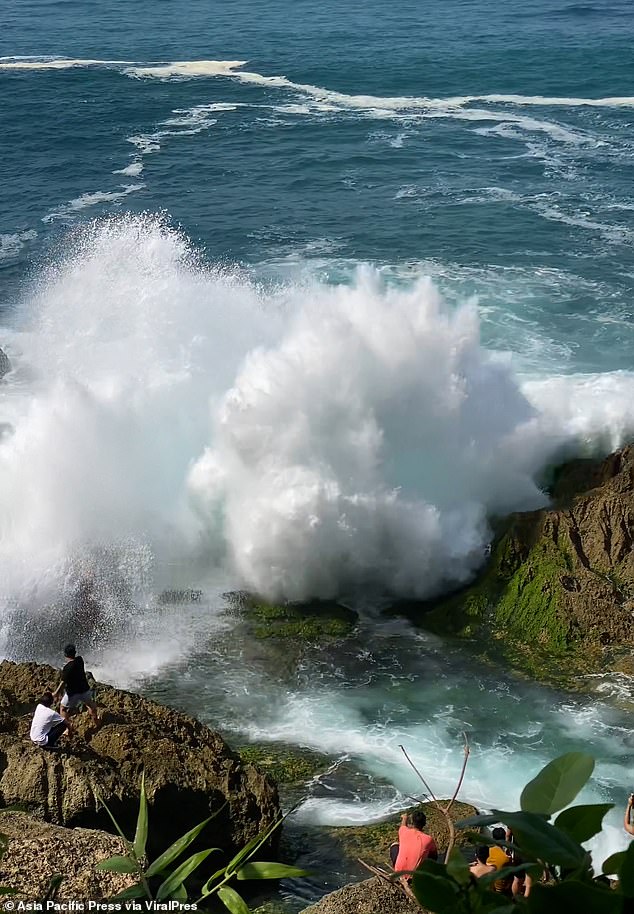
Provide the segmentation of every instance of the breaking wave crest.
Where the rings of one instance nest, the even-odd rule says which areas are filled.
[[[535,480],[548,461],[583,446],[613,447],[634,429],[633,378],[628,374],[518,381],[507,359],[481,347],[476,306],[446,307],[430,279],[393,288],[371,267],[360,267],[352,284],[335,286],[311,282],[266,290],[241,273],[209,265],[182,235],[156,216],[125,216],[86,226],[70,238],[65,254],[45,271],[23,302],[6,337],[13,368],[0,389],[0,569],[5,604],[43,605],[81,578],[78,562],[94,580],[104,562],[134,589],[143,589],[148,574],[162,576],[167,587],[172,563],[187,561],[201,573],[219,567],[239,584],[275,598],[331,597],[370,588],[402,595],[426,596],[469,579],[483,559],[490,514],[540,505],[546,501]]]

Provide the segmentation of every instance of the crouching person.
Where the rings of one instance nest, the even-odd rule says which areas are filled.
[[[53,710],[54,695],[49,690],[40,697],[32,721],[30,731],[30,737],[33,743],[43,749],[55,749],[59,740],[65,732],[72,733],[72,726],[62,716]]]

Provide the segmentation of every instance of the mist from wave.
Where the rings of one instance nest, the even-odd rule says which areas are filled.
[[[208,264],[183,235],[158,218],[126,216],[88,225],[67,238],[65,249],[36,282],[15,315],[7,347],[14,369],[2,387],[0,417],[4,431],[0,452],[0,567],[6,604],[25,600],[36,606],[68,586],[71,565],[84,555],[93,570],[104,554],[151,556],[161,566],[180,559],[227,570],[241,585],[275,598],[328,597],[367,590],[425,597],[466,581],[483,562],[490,514],[540,505],[546,501],[536,480],[547,462],[585,447],[613,448],[634,429],[630,374],[543,379],[520,384],[508,359],[481,347],[476,305],[446,306],[430,279],[419,279],[405,287],[392,287],[373,267],[359,268],[351,284],[334,286],[310,279],[299,285],[259,286],[244,273]]]

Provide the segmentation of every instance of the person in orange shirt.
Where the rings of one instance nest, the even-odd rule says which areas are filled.
[[[488,858],[486,862],[497,870],[507,867],[511,865],[511,858],[506,852],[504,848],[497,846],[492,846],[490,850]],[[509,880],[501,879],[494,882],[493,887],[496,892],[500,892],[506,894],[510,894],[511,884]],[[502,827],[498,827],[493,829],[492,835],[493,839],[499,842],[509,841],[509,837],[506,830]]]
[[[413,871],[417,869],[424,859],[428,858],[436,860],[438,856],[437,846],[433,838],[423,831],[426,824],[426,817],[422,810],[416,810],[410,814],[403,814],[398,834],[398,843],[392,845],[390,849],[390,857],[395,871]],[[412,894],[409,885],[412,876],[403,875],[400,879],[408,894]]]

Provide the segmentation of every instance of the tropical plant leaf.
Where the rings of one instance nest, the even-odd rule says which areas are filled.
[[[188,892],[183,882],[179,887],[172,892],[171,898],[182,903],[187,902],[188,898]]]
[[[215,884],[220,878],[225,876],[226,868],[222,867],[211,876],[204,885],[201,891],[201,897],[203,898],[215,891]]]
[[[621,892],[626,898],[630,899],[634,898],[634,843],[630,843],[620,863],[618,873]]]
[[[110,901],[119,901],[130,900],[140,898],[148,898],[147,893],[143,884],[141,882],[129,887],[111,898]]]
[[[572,803],[592,774],[595,763],[593,757],[585,753],[573,752],[558,757],[545,766],[534,779],[527,784],[522,792],[520,802],[522,811],[552,815]]]
[[[309,872],[298,868],[279,863],[259,862],[245,863],[240,869],[237,874],[237,880],[260,880],[273,879],[296,878],[304,877],[310,875]]]
[[[577,868],[586,864],[589,859],[586,851],[577,842],[548,822],[543,815],[530,812],[507,812],[493,809],[492,815],[465,820],[469,824],[493,824],[499,822],[505,823],[513,832],[515,843],[524,857],[570,868]]]
[[[165,879],[157,891],[157,900],[162,900],[171,896],[188,877],[215,849],[207,849],[193,855],[184,862]]]
[[[411,885],[412,890],[418,902],[423,906],[438,914],[445,914],[445,912],[452,912],[456,910],[457,896],[461,888],[446,871],[443,875],[438,875],[419,869],[413,875]]]
[[[108,806],[99,793],[95,791],[95,796],[98,802],[104,807],[116,830],[128,849],[132,852],[133,847],[132,844],[123,832],[116,819]]]
[[[604,862],[602,868],[602,873],[606,875],[614,875],[618,874],[625,857],[625,851],[617,852],[608,857]]]
[[[235,890],[228,886],[223,886],[218,889],[218,896],[227,909],[233,914],[250,914],[250,910],[247,904]]]
[[[113,857],[100,861],[95,868],[101,871],[111,872],[123,874],[139,873],[138,865],[131,858],[123,856],[113,856]]]
[[[539,884],[533,886],[529,897],[526,901],[530,914],[562,914],[562,912],[583,912],[583,914],[621,914],[623,907],[623,900],[617,892],[611,891],[608,887],[602,888],[576,880],[568,880],[552,886],[546,886]]]
[[[57,895],[64,878],[63,874],[56,874],[51,877],[46,891],[41,901],[44,902],[53,901]]]
[[[281,826],[283,819],[279,819],[261,833],[257,835],[246,844],[232,859],[228,864],[226,868],[226,873],[233,872],[239,868],[242,863],[250,858],[271,836],[275,830]]]
[[[580,844],[589,840],[601,831],[603,819],[609,810],[613,808],[613,804],[594,804],[570,807],[559,814],[554,823],[555,827],[559,828]]]
[[[160,874],[184,852],[193,842],[203,830],[213,816],[208,818],[196,826],[176,841],[147,868],[146,874],[147,878]],[[220,850],[216,848],[213,850]]]
[[[145,855],[148,831],[148,807],[145,786],[145,774],[143,771],[141,779],[141,783],[138,815],[135,836],[133,846],[134,854],[137,860],[141,860]]]
[[[454,846],[446,863],[446,869],[448,874],[458,883],[462,885],[467,885],[470,881],[470,871],[469,866],[460,850]]]

